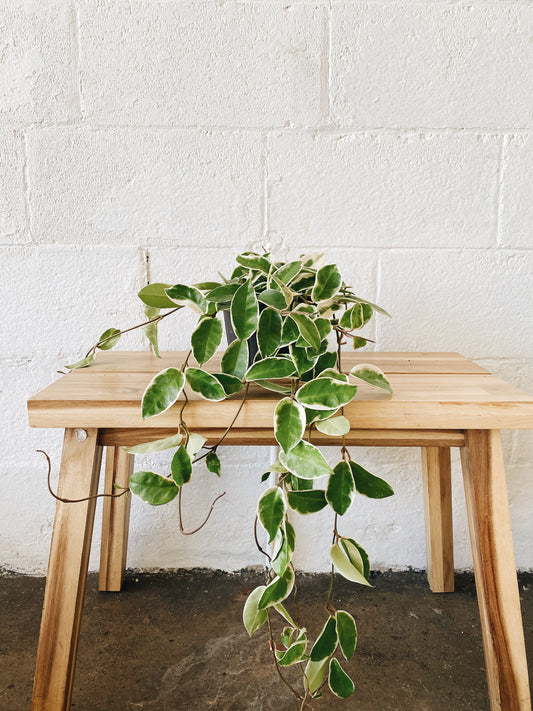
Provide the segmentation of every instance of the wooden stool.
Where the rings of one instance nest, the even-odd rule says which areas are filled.
[[[344,408],[352,427],[346,438],[347,445],[421,447],[422,462],[428,579],[433,592],[453,592],[453,550],[450,465],[450,447],[460,447],[490,700],[492,711],[531,711],[528,676],[506,487],[500,429],[533,429],[533,398],[518,391],[460,355],[451,353],[355,353],[343,354],[343,367],[348,370],[358,363],[370,361],[386,372],[395,393],[390,399],[361,384],[355,401]],[[66,428],[58,489],[61,498],[80,499],[97,494],[102,448],[106,446],[105,493],[114,493],[114,484],[127,487],[134,460],[121,447],[168,436],[178,430],[177,406],[148,422],[140,419],[140,402],[146,385],[157,371],[183,361],[184,353],[167,353],[159,360],[149,353],[101,352],[92,367],[70,373],[28,401],[30,426]],[[76,504],[57,502],[38,650],[32,706],[33,711],[58,711],[69,710],[94,516],[95,499]],[[125,570],[130,500],[129,493],[117,499],[104,498],[104,506],[99,590],[120,590]],[[225,445],[274,445],[272,422],[276,398],[262,390],[253,388]],[[187,411],[187,424],[214,443],[237,412],[239,400],[226,400],[215,406],[193,395]],[[332,445],[333,439],[316,433],[314,443]]]

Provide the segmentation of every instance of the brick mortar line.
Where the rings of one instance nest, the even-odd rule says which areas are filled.
[[[487,247],[406,247],[375,245],[377,246],[352,246],[344,244],[330,244],[329,249],[342,249],[348,252],[356,252],[361,251],[379,253],[379,259],[386,253],[409,253],[416,252],[453,253],[511,255],[515,254],[527,256],[533,252],[533,248],[494,245]],[[77,242],[67,243],[49,243],[43,242],[7,244],[0,244],[0,253],[3,249],[18,250],[28,250],[55,249],[60,250],[66,248],[79,250],[80,252],[99,251],[103,249],[120,251],[121,250],[139,250],[151,252],[158,250],[173,250],[177,252],[183,249],[198,249],[198,243],[184,244],[177,245],[174,241],[167,244],[150,244],[152,245],[96,243],[80,246]],[[232,246],[216,246],[202,245],[202,251],[225,252]],[[301,251],[316,251],[320,247],[303,243],[294,248],[289,245],[289,249],[297,249]]]
[[[208,125],[130,124],[103,124],[91,123],[83,120],[75,121],[56,122],[51,124],[35,123],[26,124],[6,123],[0,123],[0,127],[15,130],[36,132],[54,129],[61,130],[77,128],[98,131],[143,131],[217,133],[244,133],[298,135],[331,135],[335,136],[354,135],[417,135],[421,134],[450,135],[507,136],[515,136],[533,133],[533,126],[516,128],[510,127],[431,127],[425,126],[383,127],[346,127],[329,125],[325,126],[262,126]]]
[[[24,161],[22,170],[23,188],[25,209],[26,227],[29,238],[29,245],[35,245],[33,234],[32,225],[31,191],[31,187],[29,173],[29,156],[27,136],[26,132],[23,132],[22,137],[22,144],[24,157]]]
[[[71,53],[72,71],[73,93],[75,103],[74,107],[77,115],[72,121],[80,121],[83,117],[83,101],[81,91],[80,55],[81,57],[80,35],[79,8],[76,3],[72,8],[72,13],[70,25]]]
[[[495,225],[495,236],[497,246],[502,246],[503,242],[502,225],[504,206],[504,192],[503,194],[505,171],[505,167],[509,137],[505,135],[503,135],[499,158],[497,187],[496,196],[497,200],[496,204]]]

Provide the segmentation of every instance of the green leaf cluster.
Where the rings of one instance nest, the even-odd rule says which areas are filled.
[[[159,357],[159,332],[170,315],[186,308],[198,318],[190,337],[190,351],[185,361],[159,371],[146,385],[140,406],[143,420],[166,414],[180,424],[172,436],[137,443],[126,450],[135,456],[173,449],[168,476],[149,471],[137,471],[131,476],[130,491],[145,502],[158,507],[178,497],[179,528],[184,532],[181,516],[183,486],[190,483],[198,466],[222,478],[223,470],[217,449],[237,419],[250,389],[269,391],[265,398],[274,399],[272,432],[279,449],[279,459],[264,472],[260,480],[267,483],[258,501],[256,516],[256,541],[269,560],[267,581],[250,593],[243,608],[243,622],[250,636],[264,625],[272,614],[281,617],[284,627],[274,652],[279,669],[301,664],[306,696],[318,696],[326,686],[340,699],[351,695],[355,686],[338,659],[350,660],[356,648],[357,632],[355,621],[348,612],[335,610],[327,598],[328,619],[313,644],[306,629],[295,622],[285,606],[295,587],[294,555],[297,538],[291,520],[296,515],[309,516],[328,508],[335,521],[330,556],[334,571],[356,583],[369,586],[370,564],[366,551],[353,538],[339,534],[338,521],[355,505],[357,493],[377,500],[393,494],[389,484],[352,461],[345,444],[351,425],[344,408],[351,403],[359,387],[376,387],[388,395],[393,391],[386,375],[372,364],[357,365],[349,374],[342,369],[341,344],[347,342],[356,349],[368,343],[362,332],[375,313],[388,314],[380,307],[356,295],[335,264],[321,263],[323,255],[302,255],[288,262],[278,261],[269,253],[239,253],[233,273],[200,283],[151,283],[138,292],[145,318],[140,325],[155,356]],[[190,402],[200,398],[216,404],[229,398],[236,400],[236,420],[220,423],[220,439],[190,431],[187,422]],[[73,370],[91,365],[98,350],[114,349],[127,329],[108,328],[81,361],[67,367]],[[342,460],[332,467],[313,439],[317,432],[341,444]],[[222,320],[230,321],[236,339],[224,346]]]

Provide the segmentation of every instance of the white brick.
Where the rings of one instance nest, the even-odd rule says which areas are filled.
[[[64,359],[63,364],[79,358],[95,343],[102,332],[110,327],[124,328],[138,322],[143,316],[136,293],[143,284],[144,267],[139,251],[135,249],[83,249],[72,247],[43,247],[39,248],[11,247],[0,250],[2,277],[0,284],[0,299],[3,305],[3,316],[0,328],[3,358],[17,358],[35,356],[53,356]],[[131,350],[139,347],[140,338],[135,332],[124,338],[124,348],[128,343]]]
[[[167,244],[176,246],[193,245],[200,247],[240,246],[261,235],[263,178],[262,159],[263,147],[259,135],[247,135],[139,129],[96,130],[83,128],[65,128],[60,130],[38,130],[30,134],[31,193],[36,239],[42,242],[72,244]]]
[[[0,122],[63,122],[79,116],[77,81],[73,64],[74,48],[73,27],[74,17],[70,2],[63,1],[42,3],[37,0],[15,0],[11,2],[3,2],[0,8],[0,31],[2,35],[2,52],[0,62]]]
[[[382,350],[433,351],[455,351],[472,358],[507,356],[519,357],[533,354],[533,337],[531,327],[533,319],[533,302],[529,288],[533,280],[533,253],[526,252],[406,250],[386,252],[382,255],[379,300],[387,306],[393,316],[392,320],[379,326],[378,348]]]
[[[531,77],[529,69],[533,62],[533,14],[529,5],[515,3],[463,4],[402,3],[350,3],[333,7],[332,54],[332,112],[334,120],[341,125],[403,127],[439,127],[476,128],[521,127],[530,125],[533,118],[533,95],[530,89]]]
[[[500,231],[502,244],[509,247],[533,248],[533,202],[531,198],[531,186],[533,182],[533,136],[529,134],[509,137],[505,147],[502,195],[502,205]]]
[[[24,155],[23,136],[20,132],[7,128],[0,128],[0,243],[21,243],[29,240],[27,232],[23,171],[24,167]]]
[[[185,486],[183,496],[183,516],[185,530],[193,530],[203,521],[214,498],[225,491],[225,496],[218,501],[206,526],[194,536],[182,536],[178,529],[177,500],[167,506],[153,507],[138,500],[133,500],[128,557],[128,566],[140,568],[208,567],[229,570],[238,570],[249,565],[263,565],[264,559],[255,546],[253,530],[257,501],[266,486],[260,483],[261,475],[273,460],[272,448],[242,447],[236,448],[224,447],[219,451],[222,467],[220,479],[199,464],[195,466],[191,482]],[[150,470],[168,476],[171,456],[166,453],[156,456],[136,458],[135,469]],[[259,530],[260,540],[265,538]]]
[[[95,2],[91,0],[82,6],[80,30],[82,46],[81,59],[81,81],[86,118],[99,123],[141,124],[263,126],[294,124],[314,124],[319,120],[321,48],[324,19],[323,9],[306,6],[249,5],[237,3],[189,2]]]
[[[386,134],[340,135],[295,135],[283,134],[272,139],[268,160],[269,196],[269,227],[284,237],[289,244],[305,243],[320,248],[330,246],[374,247],[383,246],[490,246],[494,241],[496,209],[495,196],[500,142],[498,138],[469,135]]]

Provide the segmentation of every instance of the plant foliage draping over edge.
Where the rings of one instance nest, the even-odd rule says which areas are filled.
[[[195,464],[203,459],[209,471],[220,477],[222,465],[217,451],[238,417],[241,407],[217,443],[206,445],[203,435],[191,432],[187,424],[188,389],[215,403],[240,393],[243,406],[251,383],[279,395],[272,430],[279,445],[279,458],[260,478],[269,484],[258,501],[256,521],[265,529],[270,547],[269,554],[261,548],[255,531],[256,544],[268,560],[266,583],[254,589],[244,605],[243,622],[250,636],[267,623],[271,648],[277,671],[304,708],[328,686],[335,696],[346,699],[356,687],[338,660],[349,661],[355,650],[358,635],[355,620],[349,612],[335,609],[331,601],[335,571],[352,582],[369,586],[370,565],[366,550],[354,539],[339,532],[339,519],[349,511],[358,494],[377,499],[394,494],[389,484],[352,461],[344,440],[351,426],[342,409],[353,399],[361,380],[388,393],[393,392],[384,372],[371,364],[358,365],[348,374],[342,368],[342,345],[349,343],[357,350],[369,341],[359,333],[376,311],[388,315],[381,307],[357,296],[343,280],[337,265],[318,266],[319,256],[311,255],[286,263],[275,261],[270,255],[247,252],[236,257],[237,265],[229,279],[192,285],[151,283],[139,291],[147,320],[129,329],[108,328],[83,359],[67,368],[89,367],[97,350],[113,349],[124,332],[142,327],[157,357],[159,322],[184,307],[198,313],[198,323],[191,337],[191,348],[183,362],[157,373],[147,386],[142,399],[142,418],[154,417],[179,403],[179,430],[174,436],[129,448],[130,453],[146,453],[175,448],[168,476],[148,471],[135,471],[130,480],[130,492],[151,505],[161,505],[178,498],[179,525],[181,533],[194,533],[204,525],[212,510],[196,531],[185,532],[181,519],[182,488],[192,480]],[[333,515],[333,539],[330,545],[331,581],[325,604],[328,619],[312,644],[301,622],[298,603],[294,620],[284,604],[292,594],[296,598],[295,573],[292,561],[296,540],[291,518],[297,514],[309,515],[329,507]],[[314,430],[340,440],[340,461],[331,467],[313,441]],[[225,312],[237,338],[223,352],[218,373],[204,367],[221,347],[223,331],[219,316]],[[299,664],[302,671],[303,691],[296,690],[283,676],[283,668]],[[278,642],[274,637],[273,616],[281,618],[283,627]],[[188,365],[192,354],[197,364]]]

